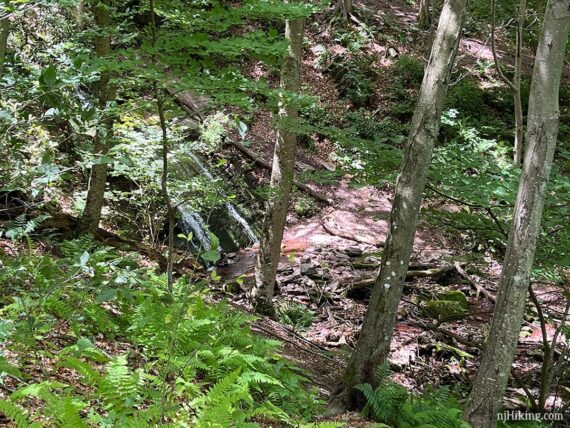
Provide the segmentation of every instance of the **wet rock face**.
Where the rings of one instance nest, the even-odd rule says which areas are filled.
[[[178,209],[180,216],[175,235],[180,232],[185,235],[192,234],[193,239],[187,242],[179,242],[177,243],[187,247],[190,251],[197,252],[211,249],[211,242],[208,231],[214,233],[219,241],[219,248],[226,252],[231,252],[248,247],[258,242],[257,238],[253,229],[235,207],[227,201],[206,214],[194,211],[185,204],[181,204]],[[206,166],[197,156],[189,152],[184,156],[176,159],[172,166],[176,177],[181,180],[188,179],[200,175],[215,183],[216,178],[211,174]]]

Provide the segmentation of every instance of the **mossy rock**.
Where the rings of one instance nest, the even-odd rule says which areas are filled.
[[[466,308],[459,302],[450,300],[431,300],[424,303],[424,307],[427,313],[437,318],[446,318],[459,316],[464,315],[468,312]]]
[[[462,291],[456,290],[447,291],[443,292],[437,294],[437,299],[441,301],[453,301],[459,303],[463,309],[468,310],[468,303],[467,299],[465,295]]]

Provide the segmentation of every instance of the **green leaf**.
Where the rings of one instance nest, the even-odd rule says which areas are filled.
[[[39,80],[40,84],[47,87],[53,87],[57,82],[57,77],[56,68],[52,65],[51,65],[44,69],[40,75]]]
[[[104,289],[97,295],[96,300],[98,302],[103,302],[113,300],[117,297],[117,290],[115,289],[108,288]]]
[[[86,250],[81,256],[80,259],[80,266],[86,266],[87,262],[89,261],[90,255]]]

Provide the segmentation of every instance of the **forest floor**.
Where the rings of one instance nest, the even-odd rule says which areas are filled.
[[[349,177],[331,185],[315,184],[314,188],[332,198],[332,204],[321,207],[315,215],[305,218],[290,214],[283,241],[283,256],[279,267],[276,303],[284,314],[303,324],[305,312],[295,313],[295,302],[314,312],[314,320],[304,325],[289,326],[263,318],[255,326],[259,333],[284,339],[284,354],[305,369],[325,396],[331,393],[356,342],[358,330],[365,313],[371,288],[379,266],[383,243],[387,234],[392,194],[391,186],[353,186]],[[489,252],[476,260],[470,256],[472,252],[457,232],[452,235],[420,220],[411,261],[411,270],[417,274],[407,281],[397,320],[390,358],[397,382],[419,392],[427,385],[467,385],[472,380],[478,365],[478,348],[492,315],[501,269],[502,254]],[[390,66],[400,55],[410,54],[427,60],[431,33],[419,31],[415,25],[417,10],[404,1],[370,0],[356,3],[356,10],[372,25],[395,36],[382,39],[378,37],[371,38],[363,49],[375,56],[379,79],[372,109],[377,114],[387,110],[384,90],[390,83]],[[310,45],[302,66],[302,81],[329,106],[329,113],[342,116],[351,107],[339,95],[335,82],[318,67],[319,55],[325,45],[327,51],[341,54],[346,51],[324,19],[320,25],[308,28]],[[539,322],[525,322],[514,367],[523,383],[536,393],[540,363],[537,358],[543,339]],[[451,290],[459,290],[468,297],[469,312],[458,316],[440,317],[427,314],[421,302]],[[275,137],[271,114],[267,112],[257,116],[249,130],[250,149],[266,161],[271,159]],[[458,61],[462,68],[469,70],[492,60],[489,37],[472,34],[462,39]],[[330,140],[317,138],[313,148],[299,147],[298,172],[308,169],[335,170],[335,162],[328,156],[333,150]],[[251,280],[257,250],[255,246],[230,255],[218,270],[225,282],[231,282],[240,277]],[[539,301],[555,310],[564,310],[561,288],[550,284],[533,284]],[[525,393],[520,384],[509,387],[505,403],[506,408],[523,405]],[[428,201],[441,209],[452,211],[462,209],[457,203],[441,198]],[[247,307],[246,295],[238,289],[231,298],[236,305]],[[498,51],[502,61],[511,62],[510,50],[499,45]],[[532,69],[532,55],[527,53],[524,63],[527,73]],[[547,323],[547,334],[550,340],[555,328]],[[570,70],[566,69],[565,79],[570,78]]]

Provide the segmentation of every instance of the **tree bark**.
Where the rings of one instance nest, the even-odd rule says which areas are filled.
[[[510,233],[493,319],[479,369],[465,411],[465,416],[475,428],[495,427],[497,416],[506,387],[519,336],[538,236],[540,230],[546,190],[554,155],[559,124],[559,109],[558,102],[560,81],[570,21],[570,0],[549,0],[546,8],[542,30],[537,49],[530,94],[526,139],[527,149],[514,212],[514,217]]]
[[[515,88],[513,92],[515,116],[515,135],[513,163],[519,167],[521,164],[523,152],[524,124],[521,94],[522,64],[522,52],[524,29],[527,8],[527,4],[526,0],[520,0],[518,8],[517,21],[516,46],[515,65],[513,84]]]
[[[348,22],[348,19],[353,10],[353,5],[352,0],[339,0],[339,5],[343,19]]]
[[[110,83],[110,72],[102,69],[100,79],[98,83],[98,103],[102,118],[95,137],[94,146],[94,154],[98,159],[96,164],[92,165],[90,175],[85,207],[79,223],[79,233],[95,233],[99,225],[104,199],[104,194],[106,185],[108,166],[104,158],[109,151],[109,144],[112,137],[113,119],[111,115],[105,111],[107,104],[115,100],[115,89]],[[93,12],[96,26],[101,35],[95,36],[95,53],[100,58],[107,58],[111,53],[111,37],[109,33],[111,23],[110,0],[99,0],[94,5]]]
[[[354,389],[355,385],[365,382],[375,384],[374,369],[386,359],[388,354],[400,299],[410,259],[423,192],[435,142],[439,131],[441,114],[447,90],[449,77],[457,51],[468,0],[445,0],[429,61],[426,68],[399,175],[396,184],[389,229],[379,275],[372,292],[371,298],[355,350],[352,355],[340,384],[331,398],[328,413],[337,413],[347,408],[360,407],[362,398]]]
[[[7,44],[10,28],[10,21],[8,17],[7,17],[0,20],[0,79],[3,75],[5,56],[7,49]]]
[[[418,26],[422,29],[427,29],[431,27],[432,23],[431,2],[430,0],[419,0]]]
[[[286,129],[279,129],[274,153],[270,186],[270,193],[262,228],[260,246],[255,273],[255,284],[252,289],[250,298],[254,307],[260,313],[273,313],[272,300],[274,292],[276,274],[281,251],[281,243],[289,205],[290,195],[293,183],[297,140],[297,134],[288,124]],[[281,88],[290,93],[298,93],[300,85],[300,70],[304,29],[304,19],[286,21],[285,37],[288,41],[289,45],[281,73]],[[286,100],[287,95],[282,94],[280,104],[279,116],[290,122],[296,120],[298,116],[298,107],[296,101]]]

